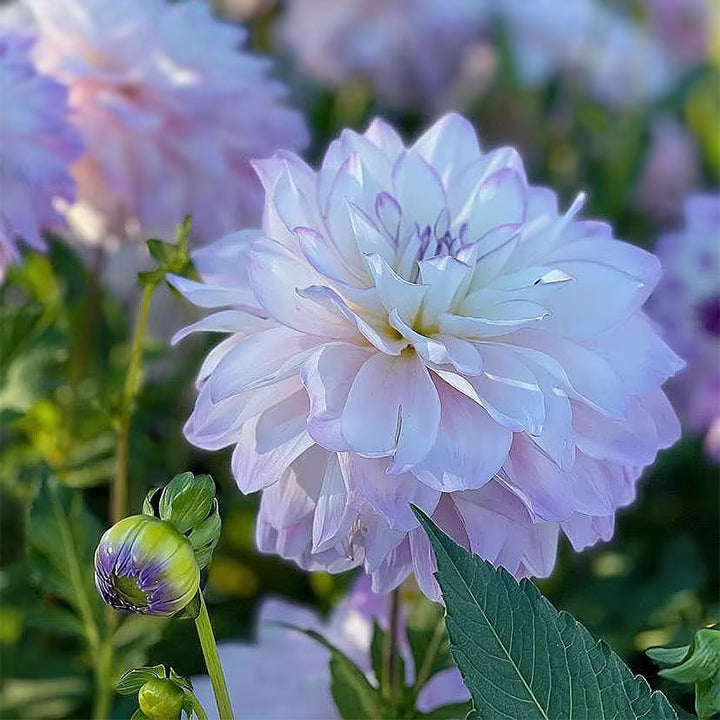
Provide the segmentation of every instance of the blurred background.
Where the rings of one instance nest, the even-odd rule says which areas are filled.
[[[107,524],[108,482],[114,468],[113,410],[122,391],[139,292],[134,274],[152,266],[140,238],[152,234],[169,240],[186,211],[195,216],[195,246],[260,220],[261,197],[246,161],[284,147],[299,151],[313,165],[342,128],[364,129],[375,114],[389,119],[410,141],[438,114],[455,109],[472,119],[485,148],[511,144],[521,152],[531,182],[554,187],[566,207],[580,190],[588,194],[587,216],[610,221],[617,237],[652,250],[661,236],[684,230],[684,201],[697,193],[717,196],[720,171],[720,6],[713,0],[358,0],[216,0],[207,12],[201,0],[113,3],[103,0],[34,0],[0,6],[0,32],[34,37],[33,63],[67,89],[67,102],[85,148],[73,171],[79,194],[63,212],[69,224],[46,236],[48,254],[26,253],[1,285],[2,321],[0,328],[0,709],[4,717],[51,718],[88,717],[92,699],[91,667],[48,568],[47,549],[32,536],[34,502],[42,479],[54,476],[78,498],[75,530],[83,526],[88,564],[100,529]],[[564,541],[554,575],[538,584],[550,600],[607,640],[629,665],[690,710],[693,696],[659,678],[642,651],[652,645],[687,644],[696,628],[719,619],[720,591],[718,444],[704,438],[710,422],[684,414],[685,436],[646,472],[636,503],[618,513],[614,541],[576,555]],[[130,436],[131,508],[138,512],[146,491],[184,470],[211,474],[218,485],[224,532],[207,577],[207,598],[219,639],[251,639],[257,606],[268,595],[284,596],[327,613],[351,582],[351,577],[309,574],[254,549],[257,497],[240,495],[230,473],[230,451],[206,453],[190,447],[181,432],[194,400],[194,376],[215,339],[186,341],[170,350],[168,338],[194,316],[181,298],[162,286],[153,298],[142,388]],[[192,623],[141,621],[129,630],[120,651],[126,665],[166,662],[190,676],[204,670]],[[680,412],[698,392],[720,417],[716,392],[703,378],[720,374],[718,323],[697,340],[706,370],[696,376],[692,362],[672,394]],[[179,161],[171,139],[147,132],[148,125],[163,117],[177,118],[188,149]],[[145,59],[154,46],[179,65],[172,79],[156,78]],[[698,242],[717,258],[720,238],[711,225]],[[720,266],[711,268],[708,297],[720,307]],[[182,67],[195,73],[194,95],[180,93]],[[165,5],[194,7],[164,25]],[[13,112],[10,91],[3,85],[0,111],[9,118]],[[133,699],[117,700],[114,717],[128,717]],[[230,170],[215,173],[208,158],[215,152]],[[194,188],[201,204],[195,213],[184,198]],[[693,289],[696,278],[685,268],[679,278]],[[224,197],[223,185],[235,183],[240,195]],[[164,212],[144,207],[149,192]],[[130,107],[140,94],[148,100],[140,109]],[[183,25],[195,11],[203,21]]]

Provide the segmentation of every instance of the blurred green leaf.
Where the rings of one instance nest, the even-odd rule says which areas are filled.
[[[658,719],[676,720],[677,716],[661,692],[652,693],[645,679],[632,673],[606,644],[595,639],[570,614],[557,612],[530,581],[517,582],[504,568],[495,569],[491,564],[468,552],[442,532],[421,510],[412,507],[431,543],[438,565],[437,577],[447,608],[446,621],[452,652],[473,699],[474,717],[499,715],[520,720],[560,718],[606,718],[635,720],[649,716]]]
[[[441,606],[421,598],[418,602],[414,603],[407,619],[407,635],[415,666],[416,682],[416,691],[420,690],[431,677],[438,672],[454,666],[449,649],[449,644],[445,627],[444,614]]]
[[[437,708],[427,713],[418,713],[416,716],[418,720],[464,720],[472,710],[472,703],[469,701],[462,703],[457,703]]]

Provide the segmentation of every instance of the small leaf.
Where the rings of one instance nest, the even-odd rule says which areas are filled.
[[[273,623],[275,624],[299,632],[316,641],[330,651],[331,691],[337,708],[342,720],[356,720],[360,718],[371,720],[380,720],[388,715],[388,709],[384,704],[378,689],[374,688],[367,679],[361,669],[357,667],[353,661],[316,631],[301,628],[285,623]]]
[[[655,662],[659,665],[664,666],[674,665],[682,661],[688,653],[690,645],[673,648],[665,648],[659,647],[646,649],[646,654]]]
[[[193,476],[189,471],[175,476],[164,488],[160,497],[159,508],[160,518],[172,523],[180,533],[184,533],[207,518],[215,499],[215,487],[214,482],[210,476],[206,475]]]
[[[450,654],[442,607],[437,604],[422,599],[415,603],[407,619],[407,632],[408,640],[415,664],[416,676],[416,690],[420,690],[427,681],[436,673],[454,666]]]
[[[163,269],[166,268],[173,258],[176,253],[176,249],[174,245],[155,238],[151,238],[146,241],[147,248],[150,254]]]
[[[116,685],[116,691],[122,695],[137,693],[149,680],[163,678],[167,676],[163,665],[158,665],[154,666],[134,669],[127,672],[119,679]]]
[[[555,610],[531,582],[524,580],[519,583],[503,568],[498,568],[465,550],[440,530],[421,510],[412,507],[434,550],[438,568],[436,575],[447,607],[446,620],[452,654],[471,693],[474,705],[473,717],[500,717],[519,720],[590,719],[636,720],[640,718],[659,720],[676,720],[677,716],[662,693],[652,692],[644,678],[635,675],[605,643],[596,639],[569,614]]]

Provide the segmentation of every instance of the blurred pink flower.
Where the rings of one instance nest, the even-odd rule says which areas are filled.
[[[674,62],[682,69],[706,62],[709,53],[714,25],[718,20],[717,9],[713,10],[713,0],[646,0],[648,14],[651,28]]]
[[[72,113],[88,148],[74,169],[81,204],[70,216],[92,239],[141,234],[170,235],[186,213],[192,215],[194,231],[201,239],[213,238],[242,223],[258,220],[263,195],[248,159],[264,156],[280,147],[301,149],[309,139],[301,116],[283,106],[284,86],[268,78],[271,62],[241,50],[247,34],[241,27],[216,21],[208,4],[199,0],[183,0],[172,4],[162,0],[28,0],[38,25],[38,58],[43,68],[69,85]]]
[[[699,182],[701,173],[699,152],[691,134],[675,118],[662,116],[654,120],[651,130],[650,148],[638,184],[636,197],[640,207],[651,216],[663,223],[675,222],[681,217],[684,199]]]
[[[554,191],[528,184],[521,159],[512,148],[483,152],[468,120],[448,114],[407,149],[392,127],[377,119],[362,136],[346,129],[330,146],[317,172],[289,152],[255,164],[267,192],[263,228],[231,234],[194,255],[202,283],[174,277],[174,286],[196,305],[208,308],[229,306],[179,333],[176,340],[198,329],[231,333],[206,359],[198,378],[199,398],[184,431],[192,444],[211,450],[235,444],[232,470],[242,492],[264,491],[256,530],[259,549],[293,559],[305,568],[341,571],[363,563],[377,591],[389,591],[413,571],[424,593],[437,598],[430,548],[407,503],[416,503],[461,544],[518,576],[547,576],[552,570],[559,530],[564,530],[577,550],[611,536],[615,509],[632,501],[639,472],[680,435],[676,417],[659,386],[683,364],[657,335],[640,309],[661,275],[655,256],[614,239],[608,224],[578,218],[583,198],[559,213]]]
[[[510,48],[520,79],[531,86],[541,85],[559,73],[568,76],[599,101],[614,107],[649,102],[661,95],[669,88],[672,78],[668,61],[661,45],[641,26],[598,0],[532,0],[497,0],[496,11],[507,27]]]
[[[685,205],[685,229],[662,236],[657,243],[657,252],[664,267],[664,276],[651,300],[650,309],[652,316],[664,328],[669,342],[687,362],[687,368],[670,385],[672,399],[688,428],[694,432],[704,432],[712,427],[707,448],[717,453],[720,415],[720,195],[696,195],[689,198]]]
[[[371,670],[370,651],[374,619],[387,630],[387,597],[371,593],[367,578],[360,578],[349,595],[333,611],[328,621],[323,623],[315,611],[281,599],[267,599],[260,608],[255,644],[227,643],[219,645],[219,652],[230,690],[231,701],[237,717],[273,720],[327,720],[339,718],[330,690],[329,652],[315,641],[300,633],[273,623],[287,623],[303,629],[314,630],[351,658],[367,675],[372,682],[377,682]],[[457,668],[450,668],[434,675],[421,692],[418,699],[418,709],[422,712],[470,699]],[[211,718],[217,717],[209,677],[193,677],[194,691]],[[412,660],[405,643],[406,682],[413,683],[415,675]],[[278,683],[278,663],[299,670],[284,677],[282,683]]]
[[[31,59],[32,39],[25,35],[3,31],[0,35],[0,97],[3,103],[0,119],[0,281],[8,265],[21,259],[17,241],[21,240],[38,251],[46,248],[40,230],[61,225],[62,221],[52,202],[57,199],[72,200],[75,190],[68,168],[81,151],[80,139],[67,120],[66,89],[53,79],[37,72]]]
[[[282,36],[285,44],[293,53],[304,71],[321,82],[337,87],[352,79],[366,80],[383,103],[395,107],[433,107],[454,78],[469,45],[481,37],[487,22],[488,10],[486,0],[454,0],[450,2],[429,0],[289,0],[282,24]]]

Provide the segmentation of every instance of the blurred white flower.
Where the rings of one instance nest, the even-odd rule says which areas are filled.
[[[352,79],[366,80],[382,103],[395,107],[433,107],[454,79],[469,45],[481,37],[488,19],[488,3],[484,0],[453,0],[449,2],[433,0],[289,0],[282,23],[282,38],[305,72],[330,86],[338,86]]]
[[[638,205],[647,213],[662,223],[674,223],[681,218],[684,199],[700,181],[701,169],[699,151],[692,136],[674,117],[660,116],[653,121],[648,152],[637,186],[636,195]]]
[[[569,75],[598,100],[613,106],[648,102],[663,94],[668,88],[672,78],[669,66],[662,47],[643,27],[596,0],[498,0],[496,10],[506,26],[509,37],[509,46],[521,80],[532,86],[543,84],[557,74]]]
[[[689,429],[694,432],[705,432],[710,430],[707,441],[709,451],[716,456],[720,455],[720,322],[720,195],[695,195],[687,199],[685,206],[685,226],[682,230],[665,234],[658,241],[656,250],[664,268],[664,276],[650,302],[650,311],[654,319],[664,328],[669,342],[687,362],[687,367],[669,386],[675,406]]]
[[[20,260],[18,241],[23,241],[36,250],[42,250],[46,247],[40,230],[61,225],[63,221],[53,204],[60,199],[72,201],[76,189],[69,173],[69,167],[81,151],[80,137],[67,121],[67,90],[52,78],[37,72],[31,58],[32,39],[25,35],[1,30],[0,35],[0,97],[2,104],[0,117],[0,281],[4,276],[8,264]]]
[[[268,78],[271,62],[241,50],[247,34],[241,27],[216,21],[208,4],[199,0],[170,3],[163,0],[27,0],[37,23],[39,64],[69,86],[72,115],[88,148],[74,168],[80,202],[69,214],[81,234],[104,241],[108,235],[129,236],[155,234],[172,237],[175,225],[187,214],[192,215],[195,234],[204,239],[213,238],[244,222],[254,222],[259,216],[263,194],[248,161],[283,147],[298,149],[306,145],[307,131],[301,117],[281,104],[286,88]]]
[[[242,492],[263,491],[256,532],[259,549],[296,560],[303,568],[341,571],[362,563],[380,592],[391,590],[413,571],[424,593],[437,597],[430,547],[408,504],[416,503],[461,544],[518,576],[547,576],[552,570],[559,531],[564,531],[578,550],[612,535],[615,509],[632,501],[639,472],[680,435],[677,420],[660,386],[683,365],[657,335],[640,309],[661,275],[655,256],[615,239],[608,224],[579,218],[583,197],[561,212],[554,191],[528,184],[521,158],[512,148],[482,151],[471,123],[457,115],[447,115],[407,148],[393,128],[377,119],[362,136],[347,129],[329,147],[317,172],[288,152],[255,164],[267,191],[263,228],[233,233],[193,255],[202,283],[174,277],[173,285],[197,306],[222,309],[183,331],[210,330],[231,333],[209,354],[198,375],[199,396],[184,433],[193,444],[211,450],[234,444],[233,473]]]
[[[258,618],[255,643],[220,643],[219,650],[236,717],[270,720],[334,720],[339,717],[330,690],[329,652],[317,642],[299,632],[276,625],[282,623],[317,632],[351,659],[376,683],[371,670],[370,651],[374,618],[386,630],[388,596],[380,596],[370,592],[368,576],[363,576],[356,582],[350,594],[333,611],[328,621],[323,623],[315,611],[281,599],[271,599],[263,601]],[[456,668],[449,668],[434,675],[418,696],[418,709],[425,713],[442,706],[467,700],[469,695]],[[194,692],[211,718],[217,717],[210,681],[207,675],[193,678]],[[401,623],[400,638],[406,666],[406,683],[414,682],[415,673]],[[294,671],[282,673],[282,682],[278,681],[278,665]]]

